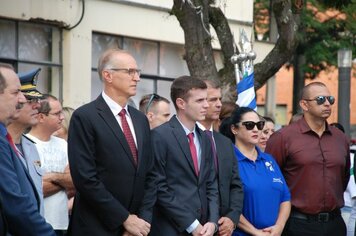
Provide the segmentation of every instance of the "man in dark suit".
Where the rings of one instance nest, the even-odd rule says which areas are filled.
[[[22,106],[26,99],[20,90],[20,82],[18,77],[11,67],[0,65],[0,154],[0,198],[2,202],[3,212],[6,219],[9,235],[47,236],[54,236],[55,234],[52,228],[44,219],[40,214],[39,207],[39,198],[34,184],[28,172],[19,158],[21,158],[15,151],[16,149],[9,134],[7,132],[6,126],[16,111],[16,107]]]
[[[206,86],[203,81],[193,77],[187,76],[176,78],[171,87],[171,98],[175,106],[177,115],[172,117],[170,121],[152,130],[152,137],[155,160],[155,168],[157,188],[157,200],[154,211],[151,235],[155,236],[170,235],[168,236],[183,235],[201,235],[208,236],[213,235],[217,228],[217,223],[219,215],[217,182],[214,168],[210,143],[208,138],[196,125],[196,121],[204,120],[208,106]]]
[[[150,200],[150,193],[144,191],[145,184],[150,182],[149,174],[153,164],[149,125],[146,116],[127,104],[129,98],[135,95],[137,84],[140,80],[140,71],[135,60],[128,52],[117,49],[110,49],[103,53],[99,60],[98,72],[104,86],[102,94],[94,101],[79,108],[73,113],[70,123],[68,141],[68,152],[70,168],[74,184],[77,190],[69,226],[69,235],[96,235],[100,236],[135,235],[147,235],[150,230],[150,211],[143,208],[143,200],[145,193]]]
[[[228,138],[213,130],[213,123],[218,121],[222,105],[221,100],[222,97],[220,85],[218,81],[208,80],[203,80],[207,85],[207,99],[209,106],[207,113],[203,121],[198,122],[198,126],[204,131],[211,140],[215,169],[217,170],[220,206],[219,232],[219,236],[230,235],[238,223],[243,205],[243,188],[238,171],[238,166],[233,147],[231,142]]]

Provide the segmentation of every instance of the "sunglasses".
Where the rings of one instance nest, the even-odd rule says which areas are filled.
[[[335,97],[333,96],[318,96],[313,99],[305,99],[303,100],[310,101],[316,101],[318,105],[321,105],[325,103],[327,99],[331,106],[332,105],[335,103]]]
[[[258,130],[262,130],[264,128],[265,122],[266,121],[260,121],[256,122],[250,121],[247,121],[240,123],[245,126],[247,130],[253,130],[256,125],[257,127]]]
[[[146,107],[146,115],[150,107],[155,99],[157,100],[161,98],[160,96],[154,93],[151,95]]]

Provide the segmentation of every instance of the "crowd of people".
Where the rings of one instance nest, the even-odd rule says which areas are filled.
[[[341,215],[341,209],[344,205],[344,192],[349,182],[350,170],[350,151],[349,140],[341,130],[327,122],[335,100],[326,86],[319,82],[312,82],[303,88],[299,104],[303,112],[281,130],[276,130],[273,119],[261,116],[253,109],[222,102],[221,86],[218,81],[201,79],[193,76],[180,76],[173,81],[170,92],[171,100],[156,94],[144,95],[139,104],[139,111],[130,104],[130,98],[135,95],[141,76],[136,61],[129,52],[117,49],[109,49],[102,54],[98,63],[98,72],[104,89],[97,99],[76,109],[63,107],[57,98],[48,94],[43,94],[36,89],[37,70],[19,77],[10,66],[0,63],[0,235],[67,236],[95,235],[102,236],[177,236],[181,235],[208,236],[277,235],[294,236],[342,236],[347,234],[346,225]],[[171,115],[170,102],[175,107],[175,115]],[[350,229],[356,227],[353,220]]]

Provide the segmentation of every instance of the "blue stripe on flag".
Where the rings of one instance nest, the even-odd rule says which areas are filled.
[[[256,98],[255,94],[254,85],[254,73],[253,73],[248,76],[242,79],[237,85],[237,89],[238,99],[236,103],[241,107],[249,107],[255,110],[257,110]]]

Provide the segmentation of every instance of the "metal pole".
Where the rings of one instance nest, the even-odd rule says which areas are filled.
[[[269,117],[275,120],[276,124],[277,123],[275,119],[276,119],[275,112],[276,114],[276,77],[274,74],[272,77],[268,79],[267,83],[266,92],[265,112],[264,114]]]
[[[352,52],[350,49],[340,49],[338,52],[338,123],[344,126],[345,134],[350,138],[350,88],[351,74]]]

